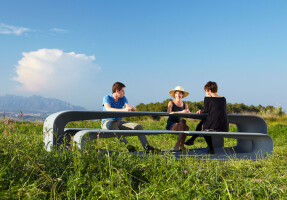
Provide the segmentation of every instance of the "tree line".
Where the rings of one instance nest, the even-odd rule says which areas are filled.
[[[250,113],[259,113],[267,109],[268,110],[272,110],[276,108],[273,106],[269,106],[269,105],[265,107],[259,104],[258,106],[250,105],[251,106],[246,105],[243,103],[227,103],[227,111],[229,114]],[[166,99],[165,101],[161,102],[151,103],[147,104],[141,103],[140,104],[136,106],[137,111],[159,112],[166,112],[167,108],[168,102],[172,100],[173,99]],[[204,106],[204,102],[203,101],[197,102],[184,101],[188,106],[190,110],[190,112],[194,113],[199,110],[202,110]]]
[[[243,103],[227,103],[227,113],[230,114],[252,114],[259,115],[263,117],[274,117],[272,118],[280,117],[287,114],[281,109],[283,108],[280,106],[277,107],[269,105],[265,107],[259,104],[258,106],[250,105],[246,105]],[[135,107],[137,111],[150,112],[167,112],[167,106],[169,101],[172,101],[172,99],[166,99],[165,101],[161,102],[151,103],[147,104],[141,103]],[[203,110],[204,105],[204,101],[196,102],[184,101],[188,106],[190,110],[191,113],[194,113],[199,110]],[[128,121],[132,121],[148,119],[152,118],[154,120],[158,120],[161,118],[158,116],[153,116],[151,117],[147,116],[144,116],[140,117],[132,117],[124,118]]]

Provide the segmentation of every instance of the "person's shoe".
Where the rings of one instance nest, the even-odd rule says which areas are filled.
[[[144,151],[147,153],[159,153],[160,151],[160,150],[149,145],[146,146]]]
[[[184,143],[184,144],[188,146],[190,146],[194,144],[194,140],[192,140],[192,138],[188,140]]]
[[[127,145],[127,148],[129,152],[135,152],[139,149],[138,148],[131,145]]]

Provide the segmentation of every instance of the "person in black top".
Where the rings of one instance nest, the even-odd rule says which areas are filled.
[[[204,87],[204,89],[206,92],[206,96],[204,99],[204,110],[200,110],[195,113],[198,113],[196,114],[207,113],[207,118],[201,121],[197,127],[196,130],[198,131],[202,130],[203,131],[211,131],[224,132],[228,132],[229,127],[228,125],[227,114],[226,101],[225,97],[219,96],[217,93],[218,87],[216,83],[216,82],[209,81]],[[204,137],[208,145],[209,149],[209,153],[213,154],[215,153],[214,148],[212,142],[212,137],[210,136],[206,136]],[[185,142],[186,145],[193,145],[195,138],[199,136],[198,135],[194,135],[193,137]]]
[[[189,93],[185,91],[184,90],[181,86],[177,86],[177,87],[169,92],[170,96],[171,96],[176,99],[174,100],[169,102],[168,105],[167,112],[172,113],[188,113],[190,112],[187,104],[181,101],[183,100],[181,99],[189,95]],[[167,125],[166,128],[167,130],[180,131],[188,131],[189,127],[186,125],[186,121],[185,120],[178,117],[170,116],[167,121]],[[184,146],[184,142],[186,138],[186,134],[182,133],[180,133],[178,139],[178,140],[174,148],[174,150],[180,150],[185,151],[186,149]]]

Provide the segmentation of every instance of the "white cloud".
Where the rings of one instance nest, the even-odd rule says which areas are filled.
[[[59,33],[63,33],[68,32],[67,30],[59,28],[54,28],[50,29],[50,31]]]
[[[30,29],[29,28],[19,27],[14,26],[10,25],[7,25],[3,23],[0,23],[0,34],[10,34],[21,35],[25,32],[30,31]]]
[[[79,91],[80,86],[87,84],[87,82],[93,79],[95,75],[100,69],[97,65],[93,63],[96,57],[92,56],[87,56],[83,54],[77,54],[73,52],[66,53],[61,50],[57,49],[38,49],[40,50],[29,52],[24,52],[23,57],[18,63],[16,69],[17,77],[12,78],[15,80],[22,84],[22,85],[17,88],[19,92],[28,92],[42,94],[58,94],[71,93],[76,87]]]

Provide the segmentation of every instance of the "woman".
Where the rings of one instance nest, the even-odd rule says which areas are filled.
[[[204,99],[204,110],[199,110],[195,113],[199,114],[203,113],[207,113],[207,118],[201,121],[196,130],[211,131],[224,132],[228,132],[228,125],[227,114],[226,101],[225,97],[219,96],[217,93],[218,87],[216,82],[209,81],[204,87],[204,89],[206,93],[206,95]],[[205,139],[208,145],[210,154],[214,154],[215,153],[214,148],[212,142],[212,137],[210,136],[206,136]],[[196,135],[184,143],[187,145],[191,145],[193,144],[195,139],[199,135]]]
[[[176,99],[173,99],[175,100],[169,102],[168,105],[167,112],[172,113],[188,113],[190,112],[188,107],[186,103],[182,102],[182,98],[183,98],[189,95],[189,93],[185,91],[184,90],[181,86],[178,86],[174,89],[169,91],[170,96]],[[167,125],[166,128],[167,130],[178,131],[188,131],[189,127],[186,125],[186,121],[185,120],[178,117],[170,116],[167,121]],[[185,151],[186,149],[184,146],[184,142],[186,138],[186,134],[182,133],[180,133],[178,139],[178,140],[174,148],[174,150],[180,150]]]

